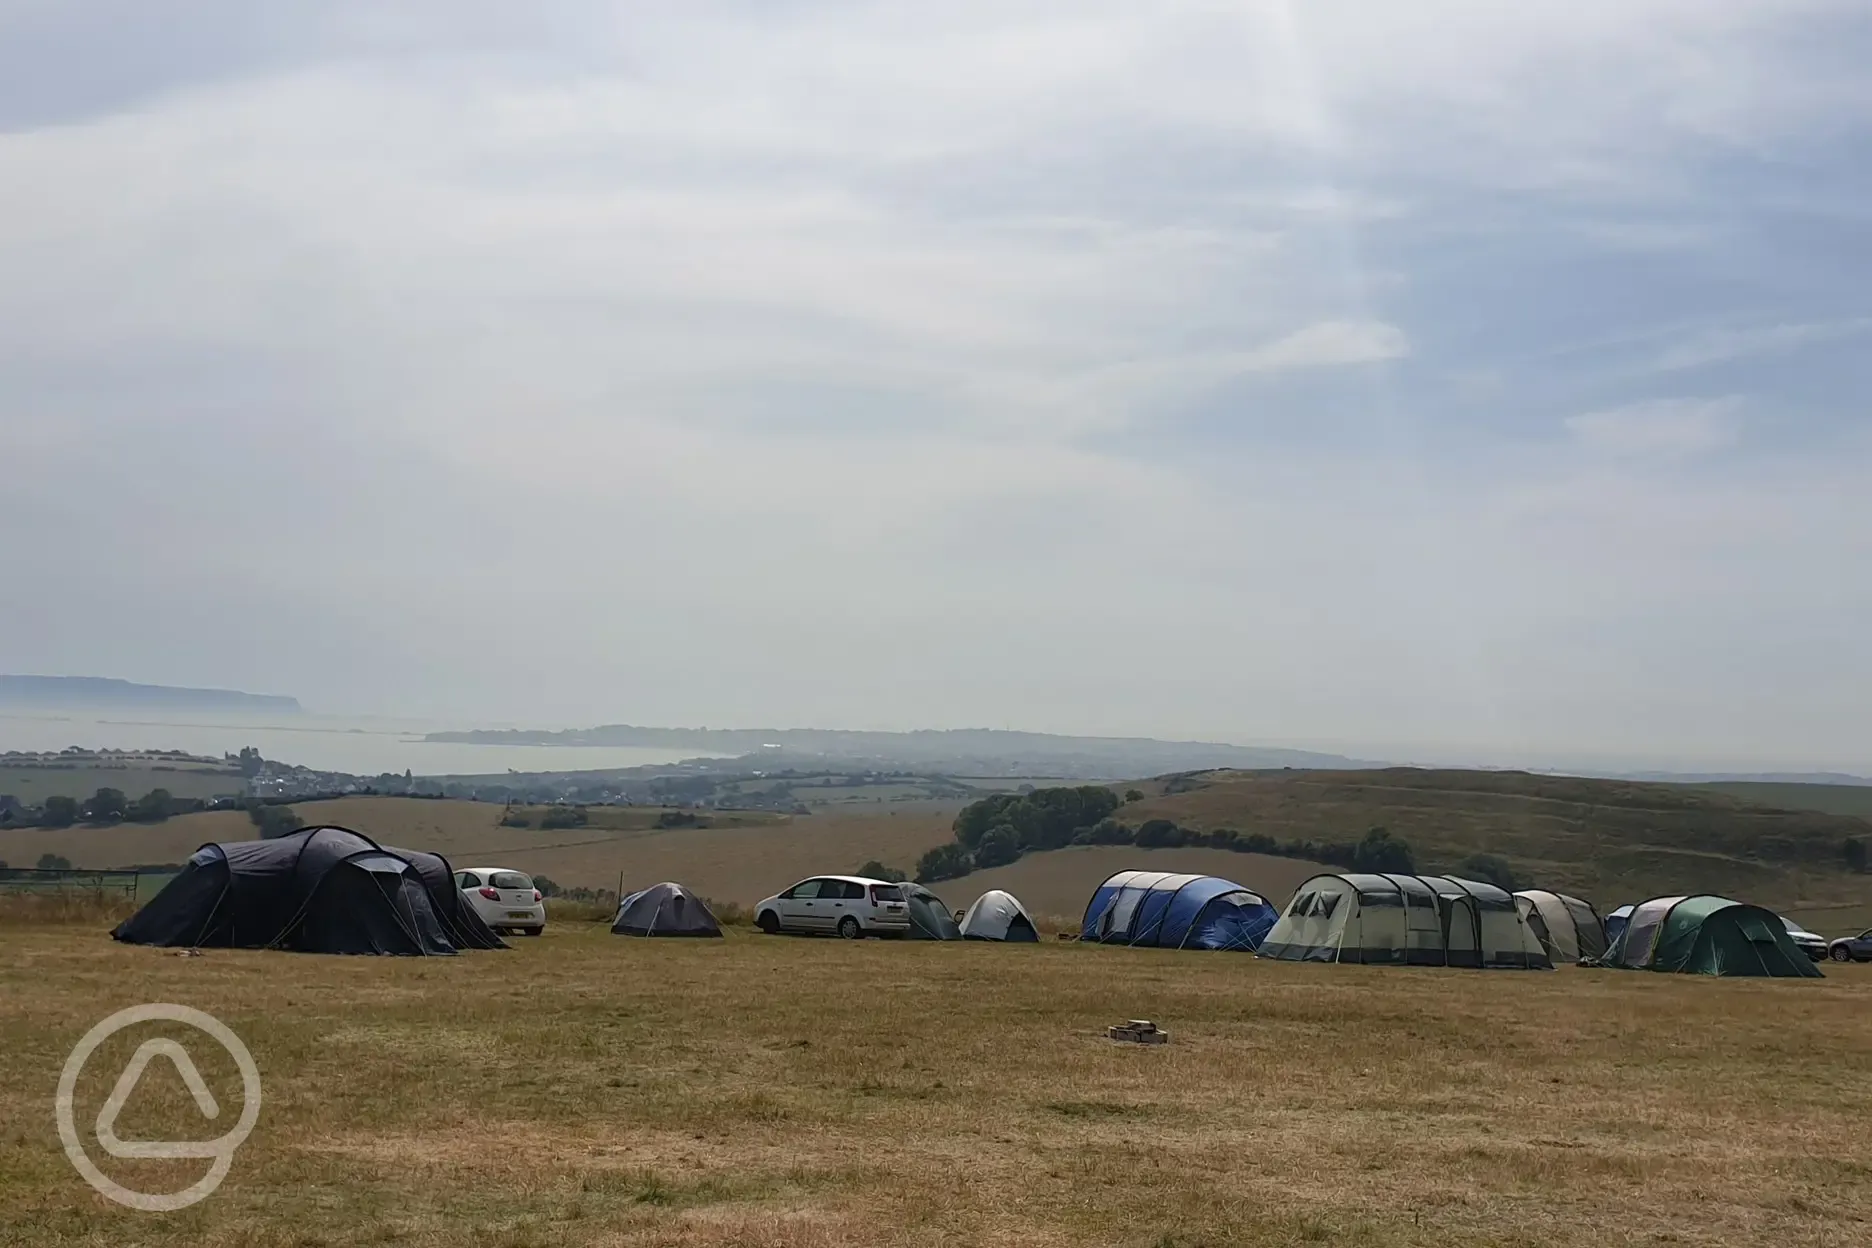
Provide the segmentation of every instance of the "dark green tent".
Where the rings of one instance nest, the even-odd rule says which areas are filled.
[[[910,924],[909,939],[960,940],[961,934],[955,919],[942,900],[928,889],[913,883],[905,883],[902,887],[905,893]]]
[[[1660,897],[1636,906],[1624,930],[1601,962],[1610,967],[1728,976],[1822,977],[1822,972],[1792,942],[1782,921],[1768,910],[1716,896]]]

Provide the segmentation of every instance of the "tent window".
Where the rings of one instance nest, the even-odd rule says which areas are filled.
[[[1296,897],[1291,905],[1288,914],[1294,917],[1305,917],[1311,914],[1316,895],[1312,893],[1305,893]]]
[[[1341,897],[1336,894],[1319,894],[1315,906],[1315,913],[1322,917],[1331,917]]]
[[[1360,892],[1359,897],[1361,906],[1368,907],[1402,907],[1404,903],[1402,893],[1386,892]]]

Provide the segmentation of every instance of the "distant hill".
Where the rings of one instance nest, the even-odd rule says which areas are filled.
[[[774,768],[837,764],[915,769],[964,776],[1020,776],[1113,779],[1199,769],[1303,767],[1318,769],[1374,765],[1337,755],[1206,742],[1164,741],[1145,738],[1079,737],[985,729],[873,732],[807,729],[691,729],[612,725],[580,730],[485,730],[430,733],[426,741],[467,744],[636,747],[771,758]]]
[[[1639,783],[1511,772],[1392,769],[1329,772],[1220,772],[1163,779],[1149,785],[1146,799],[1120,808],[1119,816],[1127,825],[1161,817],[1198,830],[1225,827],[1287,838],[1353,842],[1370,827],[1385,827],[1414,846],[1420,871],[1450,871],[1475,852],[1504,858],[1524,885],[1572,891],[1606,908],[1654,895],[1711,891],[1778,906],[1812,903],[1872,905],[1872,875],[1848,871],[1843,850],[1849,836],[1872,843],[1872,823],[1862,817],[1764,806],[1709,787]]]
[[[1791,810],[1809,810],[1872,819],[1872,786],[1862,782],[1850,784],[1840,781],[1827,780],[1816,782],[1768,782],[1742,781],[1713,783],[1702,786],[1755,804]]]
[[[225,690],[145,685],[111,678],[62,676],[0,675],[0,709],[23,710],[300,714],[302,709],[296,698]]]

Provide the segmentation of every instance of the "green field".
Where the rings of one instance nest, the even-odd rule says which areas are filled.
[[[1752,803],[1789,810],[1809,810],[1872,820],[1872,786],[1749,782],[1719,782],[1700,786]]]
[[[221,795],[238,794],[242,788],[242,777],[237,773],[182,766],[129,764],[122,766],[100,766],[89,764],[75,767],[15,766],[0,765],[0,793],[13,795],[25,804],[38,805],[51,796],[66,796],[80,801],[104,787],[117,788],[134,800],[159,787],[182,799],[207,799]]]
[[[0,1243],[25,1248],[327,1248],[366,1243],[428,1248],[479,1242],[509,1248],[920,1248],[928,1244],[1052,1248],[1236,1248],[1319,1245],[1371,1248],[1627,1248],[1663,1244],[1724,1248],[1856,1248],[1872,1221],[1865,1130],[1872,1117],[1872,966],[1829,967],[1824,981],[1739,981],[1604,971],[1488,972],[1277,964],[1244,956],[1082,946],[842,942],[732,934],[722,941],[640,941],[608,936],[601,924],[560,924],[511,950],[443,959],[372,959],[211,950],[198,959],[111,944],[94,920],[0,930]],[[218,1193],[182,1213],[149,1216],[108,1205],[77,1178],[54,1134],[51,1091],[74,1040],[111,1011],[150,1000],[208,1009],[250,1045],[266,1091],[259,1123]],[[171,1066],[157,1062],[120,1122],[126,1140],[213,1136]],[[124,1032],[101,1048],[78,1084],[75,1119],[87,1129],[132,1050],[162,1027]],[[149,1190],[177,1190],[201,1175],[206,1162],[111,1160],[91,1145],[109,1175]],[[227,1116],[240,1098],[225,1056],[180,1032]],[[1151,1048],[1109,1042],[1103,1028],[1133,1016],[1159,1021],[1172,1043]]]

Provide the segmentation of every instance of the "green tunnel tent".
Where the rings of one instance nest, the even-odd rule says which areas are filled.
[[[941,898],[924,886],[912,882],[901,885],[905,894],[907,911],[910,921],[909,939],[929,940],[961,940],[962,936],[958,923]]]
[[[1654,898],[1634,907],[1630,920],[1599,964],[1615,968],[1729,976],[1823,978],[1821,970],[1792,942],[1781,919],[1766,909],[1711,895]]]

